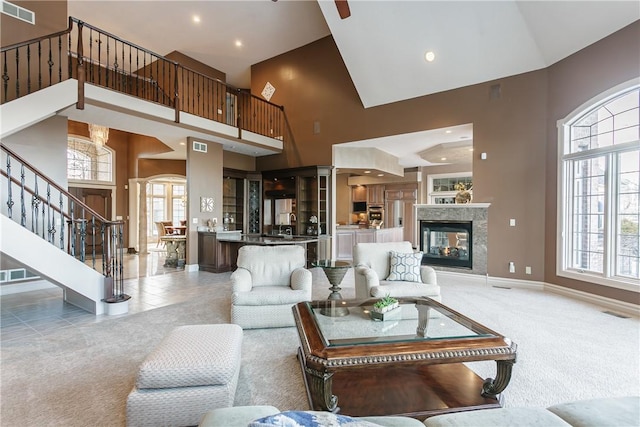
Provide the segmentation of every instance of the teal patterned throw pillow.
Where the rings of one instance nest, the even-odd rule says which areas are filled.
[[[423,256],[423,252],[402,253],[394,251],[390,251],[390,273],[386,280],[391,281],[400,281],[421,282],[421,278],[420,269]]]

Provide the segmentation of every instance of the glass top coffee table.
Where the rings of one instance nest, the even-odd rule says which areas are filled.
[[[369,312],[376,300],[326,300],[299,303],[292,307],[300,341],[299,356],[310,405],[315,410],[326,410],[354,416],[373,415],[403,415],[422,419],[437,414],[468,410],[501,407],[501,394],[510,381],[512,367],[516,360],[516,344],[505,337],[430,298],[399,298],[401,306],[383,321],[373,320]],[[495,378],[482,379],[462,363],[487,360],[496,362],[497,368]],[[349,313],[341,317],[323,316],[332,304],[348,308]]]

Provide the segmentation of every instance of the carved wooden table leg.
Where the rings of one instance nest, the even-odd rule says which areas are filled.
[[[333,373],[323,372],[307,367],[305,367],[310,388],[310,392],[314,400],[314,410],[321,410],[334,412],[338,412],[339,408],[337,406],[338,397],[332,394],[332,381]]]
[[[495,398],[499,394],[506,388],[510,381],[512,369],[515,360],[497,360],[497,371],[495,379],[487,378],[484,382],[482,392],[482,396]]]

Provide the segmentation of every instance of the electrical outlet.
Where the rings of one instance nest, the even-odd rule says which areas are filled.
[[[516,225],[516,220],[512,218],[513,219],[510,219],[509,223],[511,227],[515,227]]]
[[[531,267],[530,266],[526,266],[525,269],[525,274],[529,274],[528,275],[532,274],[531,269]]]
[[[192,223],[197,225],[198,223],[198,218],[192,218]]]
[[[515,263],[513,262],[509,262],[509,272],[511,273],[515,273]]]

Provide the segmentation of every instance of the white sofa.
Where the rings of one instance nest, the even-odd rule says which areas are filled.
[[[298,302],[310,301],[312,297],[312,273],[305,268],[306,260],[306,254],[303,247],[295,245],[261,246],[247,245],[239,249],[237,264],[238,268],[231,274],[232,290],[231,321],[244,329],[261,328],[286,327],[295,325],[291,307]]]
[[[637,427],[640,423],[640,397],[636,396],[601,398],[562,403],[545,408],[539,407],[519,407],[476,410],[433,416],[422,422],[415,419],[401,416],[350,417],[342,422],[338,420],[329,425],[343,427],[358,425],[370,427],[376,426],[385,427],[510,427],[518,426],[527,427]],[[204,416],[198,427],[259,427],[288,425],[290,424],[279,424],[277,418],[268,423],[263,417],[275,417],[281,412],[273,406],[240,406],[236,407],[214,409]],[[317,416],[318,421],[324,419],[322,411],[302,411]],[[260,418],[265,422],[253,422]]]
[[[395,297],[427,296],[440,302],[440,288],[438,284],[435,270],[431,267],[422,265],[419,267],[420,273],[420,281],[407,281],[387,280],[390,273],[390,252],[409,253],[415,252],[410,242],[403,242],[375,243],[359,243],[354,246],[353,255],[355,282],[356,299],[380,298],[388,295]]]

